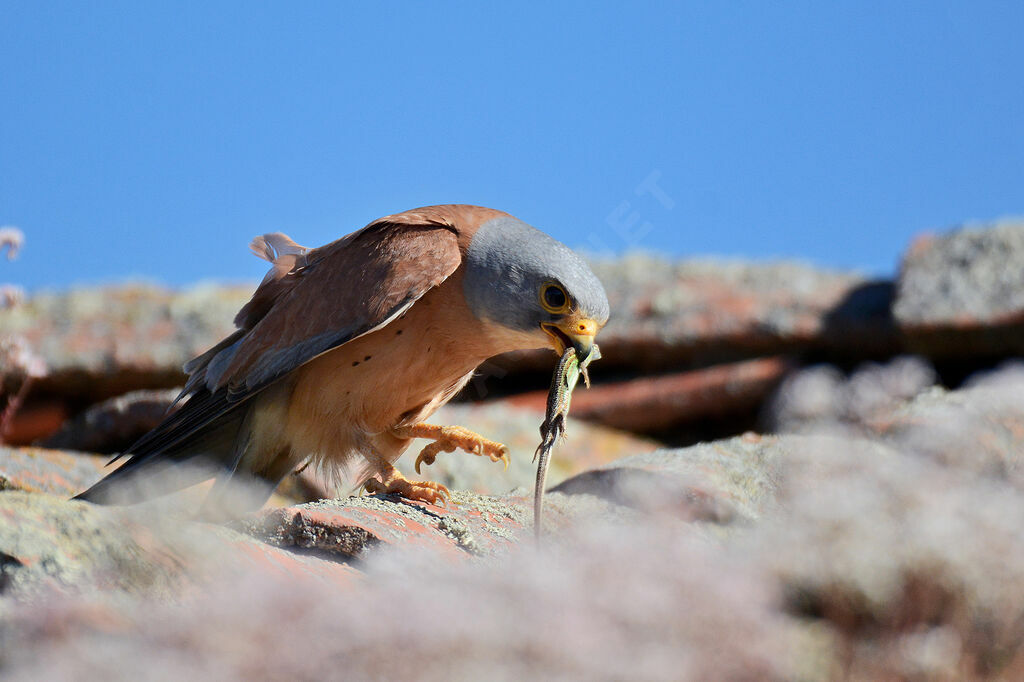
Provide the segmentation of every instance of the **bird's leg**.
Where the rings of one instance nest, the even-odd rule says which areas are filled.
[[[397,494],[407,499],[425,502],[429,504],[446,504],[450,499],[450,492],[444,485],[429,481],[412,481],[406,478],[395,468],[382,459],[378,464],[380,471],[380,479],[370,478],[364,484],[365,491],[372,493]]]
[[[415,462],[415,470],[419,474],[421,462],[429,465],[434,463],[436,456],[439,452],[452,452],[457,448],[479,456],[487,456],[492,462],[503,461],[506,471],[509,465],[509,450],[507,446],[487,439],[461,426],[444,426],[420,423],[397,428],[393,433],[400,438],[423,438],[435,441],[422,448]]]

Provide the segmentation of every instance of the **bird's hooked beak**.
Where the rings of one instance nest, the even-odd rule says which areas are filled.
[[[594,338],[600,327],[594,320],[578,315],[571,314],[556,322],[541,324],[542,329],[551,338],[553,347],[559,356],[563,354],[566,348],[572,346],[575,350],[578,358],[582,359],[588,357],[594,344]]]

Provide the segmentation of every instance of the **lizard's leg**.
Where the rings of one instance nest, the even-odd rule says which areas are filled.
[[[487,439],[461,426],[444,426],[420,423],[397,428],[393,432],[395,436],[403,439],[416,438],[423,438],[435,441],[422,448],[415,462],[415,470],[419,474],[421,463],[432,464],[439,452],[452,452],[458,448],[475,455],[488,457],[492,462],[503,461],[506,471],[509,465],[509,450],[507,446]]]

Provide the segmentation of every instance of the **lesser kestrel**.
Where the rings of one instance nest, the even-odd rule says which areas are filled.
[[[609,318],[609,306],[603,286],[583,260],[558,241],[502,211],[467,205],[425,207],[385,217],[323,247],[306,249],[279,232],[256,238],[250,248],[274,266],[235,319],[238,330],[184,366],[188,378],[177,409],[130,449],[128,461],[78,497],[97,502],[130,503],[217,475],[218,481],[207,500],[207,507],[224,507],[228,481],[250,481],[242,507],[259,507],[283,477],[307,460],[329,472],[353,470],[366,489],[434,503],[447,497],[447,490],[436,482],[407,480],[392,465],[417,437],[431,439],[416,463],[431,463],[437,453],[458,448],[507,463],[508,449],[460,427],[428,425],[425,420],[460,391],[483,361],[502,352],[550,346],[560,354],[570,345],[586,358],[598,331]],[[159,474],[172,468],[188,472],[161,484]]]

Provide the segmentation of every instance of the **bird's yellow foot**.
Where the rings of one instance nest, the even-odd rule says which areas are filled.
[[[502,461],[507,471],[510,462],[508,446],[489,440],[461,426],[443,426],[421,423],[398,429],[395,434],[402,438],[426,438],[434,441],[423,448],[417,457],[415,463],[415,471],[420,474],[420,464],[432,465],[439,452],[452,452],[458,448],[475,455],[488,457],[492,462]]]
[[[444,485],[429,481],[412,481],[406,478],[391,466],[390,471],[382,472],[380,480],[373,478],[368,479],[364,484],[364,489],[371,494],[381,493],[388,494],[397,494],[409,500],[425,502],[434,505],[438,504],[445,505],[450,501],[450,492]]]

